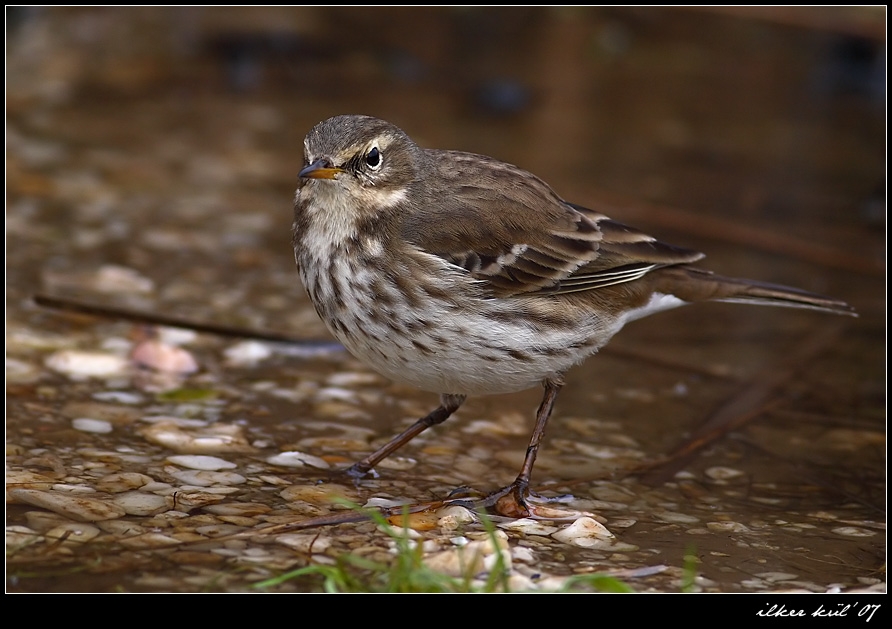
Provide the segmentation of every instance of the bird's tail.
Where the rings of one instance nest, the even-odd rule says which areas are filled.
[[[711,301],[802,308],[850,316],[858,316],[854,308],[846,302],[796,288],[746,279],[723,277],[702,269],[685,265],[662,268],[659,289],[688,302]]]

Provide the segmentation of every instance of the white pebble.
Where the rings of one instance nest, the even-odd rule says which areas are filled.
[[[115,265],[104,265],[96,272],[94,287],[98,291],[110,293],[148,293],[154,290],[154,284],[152,280],[142,275],[136,270],[126,267]]]
[[[300,467],[309,466],[321,469],[328,469],[330,466],[328,462],[318,457],[298,451],[285,451],[267,458],[267,462],[272,465],[276,465],[288,467]]]
[[[750,529],[742,523],[730,521],[724,522],[707,522],[707,528],[712,531],[717,532],[746,533],[750,532]]]
[[[592,518],[588,517],[581,517],[565,528],[552,534],[553,538],[566,543],[581,547],[591,548],[607,544],[615,537],[605,527]]]
[[[46,366],[54,371],[76,378],[99,377],[107,377],[123,375],[127,370],[128,362],[125,358],[113,354],[96,352],[88,352],[76,350],[61,350],[49,356],[45,362]]]
[[[236,468],[236,464],[217,457],[202,455],[173,455],[166,458],[169,462],[192,469],[214,471]]]
[[[321,535],[317,533],[307,534],[283,534],[275,537],[276,542],[293,549],[302,554],[317,553],[324,553],[332,544],[332,539]]]
[[[72,420],[72,425],[74,429],[84,432],[93,433],[106,434],[112,432],[113,428],[112,424],[108,421],[89,418],[77,418]]]
[[[533,535],[546,536],[551,535],[559,530],[559,527],[545,524],[541,521],[530,518],[520,518],[522,519],[513,520],[498,524],[500,528],[506,529],[528,535]]]
[[[256,341],[243,341],[231,346],[224,351],[227,363],[232,366],[251,366],[267,358],[272,355],[272,351],[267,344]]]
[[[733,468],[718,466],[708,468],[705,472],[706,476],[714,480],[727,480],[739,477],[744,475],[744,472]]]
[[[874,536],[876,533],[867,529],[856,527],[847,526],[834,528],[831,531],[839,535],[853,537],[867,537]]]
[[[233,472],[225,472],[197,470],[180,470],[176,471],[169,471],[171,476],[184,483],[201,487],[208,487],[214,485],[231,485],[242,484],[248,481],[245,477]]]
[[[97,400],[107,402],[114,402],[122,404],[130,404],[132,405],[144,403],[144,397],[136,393],[121,391],[104,391],[92,394],[92,397]]]

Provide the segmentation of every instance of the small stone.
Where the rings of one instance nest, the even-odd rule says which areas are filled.
[[[105,434],[112,432],[113,428],[112,424],[110,422],[103,420],[88,418],[77,418],[72,420],[72,427],[77,430],[90,433]]]
[[[701,520],[695,516],[666,510],[657,510],[652,513],[654,518],[660,521],[670,523],[679,523],[690,524],[699,522]]]
[[[152,280],[142,275],[134,269],[117,265],[104,265],[96,272],[92,286],[97,291],[116,294],[123,293],[149,293],[154,290],[154,284]]]
[[[90,524],[82,523],[71,523],[55,527],[44,534],[47,539],[60,540],[66,542],[76,542],[81,543],[86,542],[98,536],[101,532],[99,528]]]
[[[252,366],[272,355],[272,351],[267,344],[256,341],[242,341],[226,349],[224,352],[227,364],[234,367],[247,366]]]
[[[732,468],[720,466],[709,467],[705,472],[705,475],[714,480],[718,480],[720,481],[734,479],[745,475],[745,472]]]
[[[222,503],[220,504],[210,505],[204,508],[205,511],[219,516],[242,516],[247,517],[261,515],[271,511],[271,507],[258,503]]]
[[[706,526],[711,531],[716,532],[747,533],[751,532],[747,526],[739,522],[726,521],[722,522],[708,522]]]
[[[7,558],[18,550],[35,543],[42,541],[44,537],[36,531],[21,525],[12,525],[6,527],[6,546]]]
[[[533,535],[548,536],[558,531],[560,527],[546,524],[544,522],[530,518],[522,518],[498,524],[500,528],[505,529],[526,535]]]
[[[459,529],[462,525],[472,523],[476,521],[476,516],[467,508],[454,505],[451,505],[437,510],[438,521],[437,523],[440,528],[446,531],[453,531]]]
[[[198,363],[189,351],[177,346],[165,343],[155,339],[150,339],[138,343],[130,353],[131,360],[140,366],[164,373],[181,374],[189,374],[198,371]]]
[[[20,502],[44,508],[55,513],[83,522],[91,522],[119,518],[125,515],[125,511],[120,507],[111,503],[93,498],[68,495],[57,492],[49,492],[17,488],[12,488],[7,490],[10,497]]]
[[[240,426],[224,424],[215,424],[208,426],[201,422],[194,429],[190,426],[180,426],[170,421],[159,421],[141,429],[138,432],[149,441],[184,454],[210,454],[235,452],[240,453],[252,453],[256,450],[247,443],[243,430]]]
[[[46,366],[54,371],[61,373],[75,379],[92,377],[101,378],[120,376],[126,373],[129,365],[128,360],[120,356],[108,353],[79,351],[80,350],[61,350],[49,356],[45,362]]]
[[[96,483],[96,490],[109,493],[119,493],[139,489],[155,481],[150,476],[135,472],[120,472],[107,475],[100,478]]]
[[[148,532],[143,534],[125,538],[118,540],[121,545],[127,548],[137,550],[142,549],[163,548],[177,546],[184,542],[176,538],[160,533],[152,532]]]
[[[331,504],[347,500],[356,502],[355,490],[351,490],[343,486],[331,483],[320,485],[293,485],[285,489],[279,494],[285,501],[290,502],[301,500],[315,505],[322,504]]]
[[[203,455],[173,455],[166,458],[169,462],[192,469],[214,471],[237,468],[236,464],[232,463],[221,458]]]
[[[323,459],[312,455],[297,451],[285,451],[269,457],[266,460],[268,464],[289,467],[303,467],[308,466],[320,469],[330,469],[329,463]]]
[[[584,548],[610,547],[611,543],[610,540],[615,539],[611,532],[591,517],[581,517],[567,527],[552,534],[553,539]]]
[[[857,527],[848,526],[844,527],[838,527],[831,529],[834,534],[850,537],[867,537],[874,536],[876,533],[867,529]]]
[[[331,538],[322,536],[318,534],[284,534],[275,536],[276,541],[300,553],[306,554],[317,553],[324,553],[333,543]]]
[[[501,531],[495,531],[492,536],[481,540],[471,541],[464,545],[456,548],[431,554],[423,559],[426,565],[433,570],[455,577],[470,577],[492,569],[501,562],[506,570],[510,570],[512,558],[505,533]]]
[[[185,484],[201,487],[209,487],[215,485],[233,485],[246,483],[247,479],[238,473],[201,470],[183,470],[177,471],[167,470],[171,476]]]
[[[170,498],[149,493],[137,491],[118,493],[111,498],[111,502],[123,509],[128,515],[141,516],[148,516],[158,514],[171,508],[173,502]]]

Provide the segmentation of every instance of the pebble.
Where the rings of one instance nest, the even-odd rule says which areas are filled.
[[[37,382],[41,376],[41,370],[35,365],[31,363],[11,358],[7,354],[5,374],[7,383],[24,384]]]
[[[133,472],[121,472],[109,474],[100,478],[96,481],[96,490],[108,493],[119,493],[138,489],[148,485],[155,481],[149,476],[141,473]]]
[[[252,366],[270,357],[273,352],[267,344],[256,341],[243,341],[227,348],[224,352],[227,364],[233,367]]]
[[[548,536],[560,530],[559,527],[546,524],[541,521],[530,518],[523,518],[500,523],[499,528],[505,529],[526,535],[533,535]]]
[[[566,527],[552,534],[551,537],[559,541],[576,546],[588,548],[603,548],[612,547],[613,534],[605,527],[591,517],[582,517]]]
[[[71,542],[84,543],[100,535],[101,531],[98,527],[84,523],[70,523],[57,526],[43,534],[47,539],[60,540],[66,542]]]
[[[743,471],[729,467],[715,466],[716,467],[711,467],[705,470],[705,475],[714,480],[720,481],[733,479],[746,475]]]
[[[722,522],[708,522],[706,525],[709,530],[715,532],[746,533],[752,532],[746,525],[738,522],[724,521]]]
[[[221,502],[225,499],[225,495],[216,494],[209,491],[204,491],[188,489],[185,489],[175,492],[175,501],[174,508],[188,510],[204,507]]]
[[[242,475],[232,472],[213,471],[203,470],[176,470],[167,469],[168,473],[176,479],[186,484],[201,487],[209,487],[215,485],[233,485],[246,483],[247,479]]]
[[[92,286],[97,291],[116,294],[125,293],[151,293],[154,289],[154,282],[133,269],[117,265],[104,265],[98,269],[93,279]]]
[[[316,505],[321,504],[330,504],[340,502],[347,500],[354,502],[356,501],[356,491],[340,485],[331,483],[320,485],[293,485],[283,490],[279,494],[282,499],[288,502],[292,502],[300,500]]]
[[[204,511],[220,516],[240,516],[247,517],[260,515],[268,513],[272,510],[269,506],[258,503],[243,503],[238,502],[234,503],[225,503],[210,505],[204,508]]]
[[[380,461],[377,465],[378,468],[396,471],[405,471],[414,468],[417,464],[417,460],[409,457],[399,456],[392,456]]]
[[[22,470],[8,470],[6,474],[6,483],[7,487],[13,486],[25,489],[50,489],[56,481],[49,477],[39,473]]]
[[[136,516],[146,516],[155,515],[171,508],[173,502],[170,498],[149,493],[137,491],[132,491],[115,494],[109,501],[124,510],[126,514]]]
[[[193,431],[172,422],[162,421],[150,425],[139,430],[139,434],[151,442],[184,454],[248,453],[252,453],[256,451],[247,441],[243,430],[240,426],[228,424],[213,424],[206,427],[203,423]]]
[[[455,531],[465,524],[469,524],[476,521],[476,515],[465,507],[452,505],[439,509],[436,513],[439,519],[437,523],[440,528],[445,531]]]
[[[237,468],[236,464],[220,458],[204,455],[173,455],[167,457],[167,461],[187,468],[199,470],[216,471]]]
[[[686,514],[664,510],[657,510],[652,513],[654,518],[660,521],[670,523],[684,523],[689,524],[696,523],[700,521],[698,517]]]
[[[329,375],[326,379],[326,384],[330,386],[339,387],[351,387],[377,385],[381,384],[382,380],[379,375],[369,372],[338,372]]]
[[[112,424],[110,422],[103,420],[88,418],[77,418],[72,420],[72,427],[76,430],[89,433],[106,434],[112,432],[113,428]]]
[[[314,533],[312,534],[303,534],[289,533],[289,534],[276,535],[275,539],[278,543],[282,544],[300,553],[306,554],[315,553],[323,553],[331,546],[333,542],[331,538]]]
[[[285,451],[269,457],[265,460],[268,464],[289,467],[303,467],[308,466],[320,469],[330,469],[330,464],[326,461],[316,456],[297,451]]]
[[[98,499],[59,493],[17,488],[12,488],[7,490],[8,495],[16,501],[44,508],[55,513],[83,522],[90,522],[120,518],[126,513],[121,507]]]
[[[845,527],[838,527],[831,529],[834,534],[850,537],[867,537],[874,536],[876,533],[867,529],[856,527],[847,526]]]
[[[190,374],[198,371],[199,367],[197,361],[189,351],[183,348],[154,339],[140,341],[131,351],[130,357],[133,362],[142,367],[165,373],[178,374]]]
[[[103,378],[123,375],[127,371],[129,364],[126,358],[114,354],[97,352],[91,352],[76,350],[61,350],[50,355],[45,361],[46,366],[52,370],[75,379],[96,377]]]
[[[512,559],[510,550],[505,533],[497,530],[492,535],[480,540],[470,541],[466,544],[455,548],[430,554],[423,559],[424,564],[433,570],[454,577],[471,577],[492,569],[500,562],[506,571],[511,569]]]
[[[119,543],[126,548],[133,549],[147,549],[177,546],[184,542],[179,539],[165,534],[154,532],[148,532],[142,534],[130,537],[126,537],[119,540]]]
[[[43,541],[44,538],[36,531],[21,525],[12,525],[6,527],[5,540],[7,557],[24,548],[32,544]]]

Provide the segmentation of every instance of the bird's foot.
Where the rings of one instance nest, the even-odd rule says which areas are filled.
[[[516,480],[511,484],[474,501],[465,498],[462,502],[475,509],[488,511],[495,515],[517,519],[523,518],[544,519],[558,521],[570,521],[587,514],[573,509],[566,509],[552,506],[556,503],[565,503],[575,499],[571,496],[546,497],[530,491],[526,482]],[[459,503],[459,499],[454,502]]]

